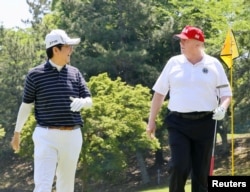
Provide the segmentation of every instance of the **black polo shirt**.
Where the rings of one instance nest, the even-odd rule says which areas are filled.
[[[90,97],[91,94],[82,75],[78,69],[70,65],[66,65],[59,71],[48,62],[44,64],[38,66],[29,71],[26,78],[25,82],[23,98],[24,103],[34,103],[35,109],[35,117],[38,124],[44,126],[61,126],[78,125],[82,125],[83,121],[81,117],[80,112],[72,112],[70,109],[70,105],[72,101],[68,98],[71,96],[77,98],[81,98]]]

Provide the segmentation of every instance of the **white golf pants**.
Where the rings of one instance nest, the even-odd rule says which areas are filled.
[[[80,153],[82,144],[82,136],[81,129],[69,130],[60,130],[43,128],[38,126],[35,130],[33,134],[34,150],[34,178],[35,188],[33,192],[51,192],[54,179],[56,174],[56,192],[74,192],[75,174]]]

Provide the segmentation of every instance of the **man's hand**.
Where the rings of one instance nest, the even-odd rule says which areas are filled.
[[[70,99],[72,102],[70,106],[71,107],[71,111],[75,112],[79,112],[83,107],[88,108],[90,108],[92,105],[92,99],[90,97],[84,98],[76,98],[70,97]]]
[[[225,116],[226,111],[224,107],[220,106],[216,108],[213,112],[214,113],[212,118],[215,120],[222,120]]]
[[[12,137],[11,144],[12,147],[15,152],[19,151],[20,147],[20,133],[18,132],[14,132],[14,136]]]
[[[147,136],[151,139],[155,139],[155,134],[156,126],[155,122],[149,123],[151,122],[149,122],[146,129]]]

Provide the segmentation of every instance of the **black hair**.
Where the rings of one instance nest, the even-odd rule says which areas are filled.
[[[50,59],[53,57],[53,47],[57,47],[60,51],[61,49],[63,45],[64,44],[58,44],[56,45],[55,45],[46,49],[46,53],[49,60]]]

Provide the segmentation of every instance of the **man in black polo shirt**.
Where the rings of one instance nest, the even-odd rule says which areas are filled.
[[[28,118],[34,102],[35,116],[37,125],[33,133],[34,149],[34,179],[35,187],[34,192],[51,192],[55,174],[56,172],[56,188],[58,192],[74,192],[74,185],[75,173],[82,144],[82,140],[81,127],[83,123],[80,112],[81,108],[88,108],[92,106],[91,94],[82,75],[77,68],[69,65],[71,55],[73,50],[72,46],[79,44],[80,38],[71,39],[63,30],[57,29],[52,31],[45,37],[46,51],[48,58],[47,62],[34,68],[28,73],[26,78],[22,102],[18,114],[14,135],[11,143],[14,150],[19,150],[20,138],[20,133],[23,126]]]

